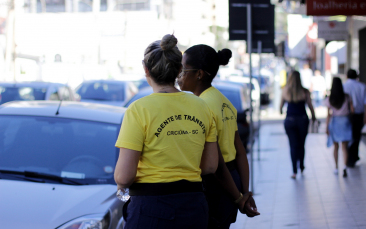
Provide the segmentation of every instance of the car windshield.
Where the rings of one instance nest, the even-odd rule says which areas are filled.
[[[120,126],[112,124],[72,119],[30,116],[6,116],[2,115],[0,119],[0,170],[25,171],[48,174],[74,179],[85,184],[115,184],[113,177],[114,168],[118,154],[118,149],[114,146]]]
[[[124,93],[125,94],[124,84],[120,83],[117,84],[101,82],[96,82],[92,83],[86,83],[81,86],[76,92],[80,95],[81,99],[104,100],[109,101],[124,101],[125,99]]]
[[[240,96],[240,92],[239,91],[235,91],[223,90],[224,89],[217,88],[233,105],[237,110],[237,111],[241,111],[242,109],[242,105]]]
[[[0,104],[2,104],[11,101],[20,101],[41,100],[45,100],[45,99],[47,88],[42,88],[22,87],[8,87],[0,86]]]

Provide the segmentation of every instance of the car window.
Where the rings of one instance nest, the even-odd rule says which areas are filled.
[[[40,100],[44,100],[46,94],[47,88],[42,88],[22,87],[4,87],[0,86],[0,104],[2,104],[11,101],[23,101]]]
[[[119,125],[79,120],[60,118],[25,116],[0,116],[0,169],[38,172],[54,174],[55,175],[88,181],[88,183],[101,183],[106,182],[114,184],[113,173],[116,162],[118,150],[114,145],[119,131]]]
[[[125,95],[124,97],[125,92],[124,85],[123,83],[114,84],[112,83],[96,82],[94,83],[86,83],[81,86],[77,91],[77,92],[81,97],[81,99],[104,100],[113,101],[124,101],[125,99]]]
[[[138,91],[138,89],[135,85],[135,84],[131,82],[129,83],[128,84],[127,92],[126,97],[126,99],[128,99],[135,95]]]
[[[241,111],[242,109],[242,104],[241,100],[240,93],[239,91],[231,91],[218,88],[217,88],[233,105],[237,110],[237,111]]]
[[[62,100],[69,101],[73,100],[71,98],[71,97],[69,89],[66,87],[60,87],[58,90],[58,92]]]

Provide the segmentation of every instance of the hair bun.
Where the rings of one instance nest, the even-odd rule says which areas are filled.
[[[173,35],[168,34],[166,35],[162,38],[162,39],[160,43],[160,47],[161,47],[163,51],[171,50],[172,49],[176,46],[178,42],[177,38]]]
[[[232,54],[231,50],[227,49],[223,49],[219,51],[218,52],[218,57],[219,65],[227,65],[229,61],[232,56]]]

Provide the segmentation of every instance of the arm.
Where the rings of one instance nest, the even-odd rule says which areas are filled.
[[[218,151],[217,142],[206,142],[204,148],[202,156],[201,161],[200,167],[202,171],[202,175],[213,173],[215,173],[218,167],[219,158],[218,155]]]
[[[283,107],[285,103],[284,97],[283,96],[283,92],[281,96],[280,110],[280,114],[283,114]]]
[[[306,100],[306,102],[311,112],[312,118],[312,120],[316,120],[315,112],[313,107],[311,98],[310,93],[307,89],[305,92]]]
[[[249,192],[249,173],[250,175],[249,167],[248,158],[247,160],[246,152],[239,135],[237,130],[235,133],[235,138],[234,143],[236,151],[236,161],[238,170],[241,180],[243,187],[242,193],[243,192],[244,193]]]
[[[249,192],[249,175],[250,175],[248,159],[247,160],[246,152],[239,135],[237,130],[235,133],[235,138],[234,142],[236,151],[236,159],[238,172],[242,182],[243,188],[242,192],[245,194]],[[254,200],[251,195],[249,198],[244,207],[244,211],[241,210],[242,213],[246,213],[248,217],[252,217],[256,216],[260,214],[257,210],[257,208]]]
[[[118,186],[118,188],[123,188],[123,189],[127,188],[132,185],[136,177],[137,169],[138,164],[141,152],[129,149],[124,148],[120,148],[120,151],[114,174],[114,179]]]
[[[240,197],[240,192],[237,187],[226,165],[223,157],[220,150],[219,145],[217,145],[218,147],[219,162],[218,167],[215,173],[215,176],[218,181],[224,190],[232,197],[233,201],[238,200]],[[244,194],[244,199],[243,197],[238,204],[240,210],[242,213],[245,203],[251,195],[252,194],[248,192]],[[247,193],[250,195],[245,195]]]
[[[326,121],[326,132],[328,136],[329,134],[329,129],[328,129],[331,116],[331,111],[329,107],[328,109],[328,113]]]
[[[350,113],[353,114],[355,112],[352,100],[350,96],[349,97],[350,109]]]

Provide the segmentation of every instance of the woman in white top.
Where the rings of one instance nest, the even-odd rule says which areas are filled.
[[[348,154],[347,150],[348,142],[352,140],[352,126],[349,117],[350,113],[354,113],[354,108],[351,99],[344,91],[341,79],[336,76],[333,80],[330,96],[325,100],[325,104],[328,108],[327,124],[327,128],[328,142],[327,144],[329,148],[333,143],[334,147],[334,153],[335,165],[336,167],[334,173],[338,175],[338,156],[339,142],[342,142],[342,147],[344,162],[343,177],[347,177],[347,162]]]

